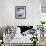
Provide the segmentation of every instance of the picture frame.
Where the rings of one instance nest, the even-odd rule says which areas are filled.
[[[18,19],[25,19],[26,17],[26,6],[16,6],[15,9],[15,18]]]

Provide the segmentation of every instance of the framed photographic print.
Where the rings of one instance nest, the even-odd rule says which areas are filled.
[[[16,6],[15,9],[15,18],[18,19],[25,19],[26,17],[26,6]]]

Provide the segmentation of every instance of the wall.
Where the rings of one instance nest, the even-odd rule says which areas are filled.
[[[1,25],[1,0],[0,1],[0,27]]]
[[[40,0],[1,0],[3,1],[2,5],[3,3],[2,8],[3,6],[2,11],[2,17],[3,15],[2,20],[2,26],[11,25],[17,25],[15,26],[20,25],[29,25],[27,26],[31,25],[36,26],[38,23],[40,19]],[[26,19],[15,19],[15,6],[26,6]]]

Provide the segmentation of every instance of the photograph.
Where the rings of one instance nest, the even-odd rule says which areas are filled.
[[[26,6],[16,6],[15,9],[15,18],[18,19],[25,19],[26,17]]]
[[[46,46],[46,0],[0,0],[0,46]]]

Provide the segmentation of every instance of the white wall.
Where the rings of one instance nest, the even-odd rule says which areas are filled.
[[[3,18],[2,23],[3,26],[10,25],[31,25],[36,26],[38,23],[40,19],[40,0],[3,0],[3,6],[2,10],[3,8],[2,13]],[[15,19],[15,6],[26,6],[26,19]]]
[[[34,27],[37,26],[37,23],[38,25],[41,19],[41,11],[40,13],[41,8],[41,4],[40,0],[33,0],[32,5],[33,3],[32,7],[33,11],[32,9],[33,13],[32,11],[33,18],[33,22],[32,22]]]
[[[1,25],[1,19],[2,21],[1,16],[1,0],[0,1],[0,27]]]

